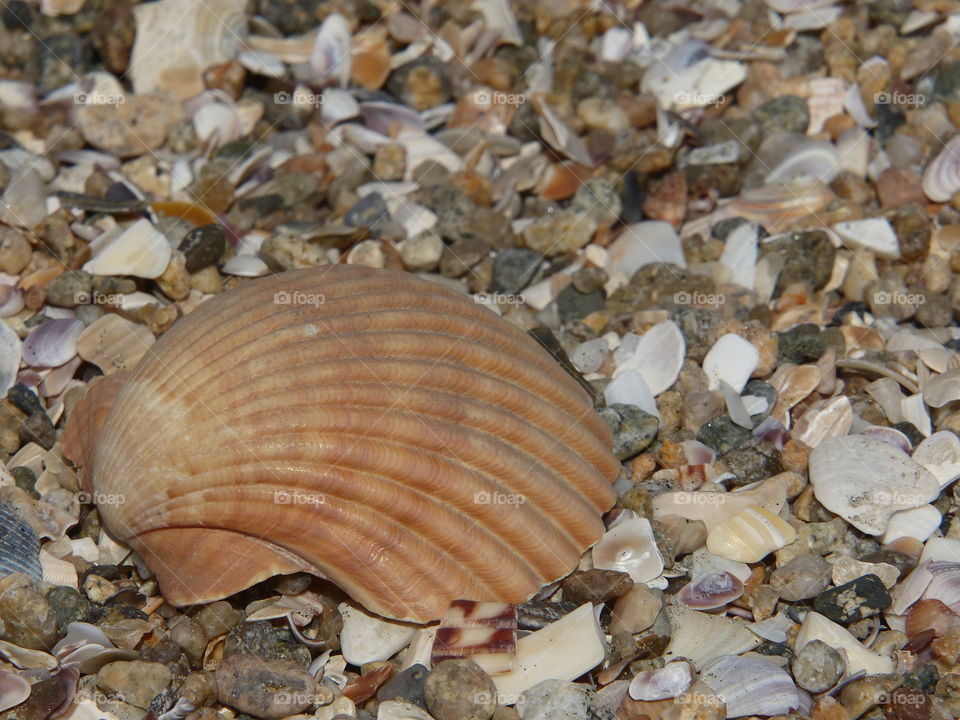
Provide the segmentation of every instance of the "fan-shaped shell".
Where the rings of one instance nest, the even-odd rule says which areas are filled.
[[[610,451],[611,434],[576,381],[527,335],[456,291],[406,274],[337,264],[257,279],[206,302],[166,333],[130,373],[104,422],[95,451],[92,484],[96,493],[124,500],[99,507],[108,530],[143,555],[170,603],[184,605],[219,599],[273,575],[303,570],[329,578],[370,610],[389,617],[425,621],[438,618],[454,598],[518,603],[575,567],[582,552],[604,533],[600,515],[615,499],[610,484],[620,467]],[[79,422],[96,407],[75,410]],[[111,395],[109,385],[96,395]]]

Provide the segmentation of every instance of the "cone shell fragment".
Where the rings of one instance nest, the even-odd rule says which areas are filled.
[[[371,611],[393,618],[427,621],[439,618],[454,599],[519,603],[576,566],[582,552],[604,534],[600,514],[612,505],[619,463],[611,453],[611,435],[584,390],[527,335],[459,293],[408,274],[337,264],[261,278],[206,302],[165,334],[126,379],[105,421],[96,446],[92,484],[97,492],[126,497],[126,501],[99,508],[111,534],[138,551],[157,576],[166,599],[177,606],[220,599],[276,574],[307,571],[330,579]]]
[[[759,506],[751,505],[713,528],[708,535],[707,546],[710,552],[726,559],[748,563],[757,562],[771,552],[789,544],[796,538],[796,531],[782,519]]]

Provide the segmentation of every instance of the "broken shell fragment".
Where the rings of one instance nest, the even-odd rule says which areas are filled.
[[[811,705],[809,696],[798,688],[789,674],[772,663],[755,656],[730,656],[722,658],[701,671],[701,680],[713,689],[726,705],[727,718],[785,715],[797,709],[801,715],[807,715]]]
[[[628,511],[633,517],[619,522],[604,534],[603,538],[597,543],[592,552],[594,568],[613,570],[628,573],[635,583],[644,583],[653,580],[663,572],[664,562],[657,545],[650,521],[645,518],[637,517],[633,511]]]
[[[628,690],[631,698],[637,700],[653,701],[676,697],[688,689],[693,682],[695,675],[693,667],[689,662],[682,660],[667,663],[660,669],[640,671],[631,682]]]
[[[739,598],[744,592],[744,585],[737,577],[726,571],[718,571],[700,576],[682,588],[677,595],[678,600],[688,607],[695,610],[707,610],[719,608]]]
[[[443,660],[466,658],[474,662],[489,675],[503,674],[513,669],[517,650],[517,612],[515,606],[501,603],[479,603],[461,600],[454,601],[442,617],[436,633],[431,655],[431,662],[434,667]]]
[[[787,545],[796,539],[796,530],[782,519],[757,505],[750,506],[712,528],[707,536],[707,547],[711,553],[730,560],[750,563],[759,561],[769,553]]]
[[[927,166],[923,175],[923,191],[929,199],[935,202],[947,202],[960,188],[960,135],[951,138],[939,153]]]
[[[368,609],[388,617],[426,621],[438,618],[454,599],[519,603],[576,567],[583,550],[602,537],[601,515],[613,502],[612,480],[619,470],[608,427],[592,408],[589,396],[532,338],[458,292],[409,274],[338,264],[297,270],[251,282],[206,301],[162,336],[124,382],[96,438],[92,485],[96,493],[125,494],[127,501],[98,508],[113,537],[138,551],[156,575],[165,598],[177,606],[219,599],[276,574],[305,571],[328,577]],[[67,423],[81,428],[99,408],[83,399]],[[232,573],[209,573],[212,560],[235,567]],[[262,526],[267,516],[272,530],[262,539],[251,523]],[[183,437],[204,433],[205,443],[183,443]],[[345,542],[355,551],[347,558],[341,551]],[[125,484],[136,477],[136,494]],[[272,372],[260,371],[268,357]]]

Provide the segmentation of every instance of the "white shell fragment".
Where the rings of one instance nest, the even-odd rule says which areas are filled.
[[[667,606],[666,611],[672,630],[670,643],[662,656],[668,660],[684,658],[692,662],[698,669],[723,656],[740,654],[756,648],[761,642],[760,638],[750,631],[748,624],[740,620],[698,611],[691,611],[678,606]]]
[[[660,221],[645,221],[627,226],[608,248],[607,271],[611,276],[620,275],[628,281],[639,268],[652,263],[670,263],[685,269],[686,263],[679,235],[670,223]]]
[[[941,431],[931,435],[923,440],[915,449],[912,458],[916,462],[920,464],[934,475],[940,484],[941,490],[960,477],[960,439],[951,431]]]
[[[0,322],[0,392],[5,393],[15,384],[17,374],[22,358],[22,342],[14,330],[6,322]]]
[[[346,603],[342,603],[338,606],[344,622],[341,636],[342,654],[348,663],[358,666],[370,662],[387,660],[410,643],[416,631],[414,626],[383,620]]]
[[[591,670],[602,662],[605,656],[604,637],[591,603],[586,603],[560,619],[518,641],[515,669],[508,673],[491,678],[496,686],[500,703],[506,705],[515,703],[520,694],[544,680],[553,679],[572,681]]]
[[[604,395],[607,405],[624,404],[637,406],[646,412],[659,418],[659,414],[654,396],[644,380],[643,374],[636,370],[627,370],[618,374],[607,386],[604,390]]]
[[[664,560],[659,551],[651,524],[646,518],[641,518],[631,511],[632,517],[618,523],[604,534],[600,541],[593,547],[592,556],[594,568],[613,570],[628,573],[635,583],[646,583],[658,577],[663,572]]]
[[[709,389],[719,389],[721,380],[726,381],[737,393],[741,392],[758,364],[760,359],[759,352],[755,346],[739,335],[728,333],[719,338],[707,353],[703,362],[703,369],[709,379]]]
[[[801,708],[807,699],[788,673],[767,660],[754,656],[727,656],[713,663],[702,671],[700,679],[714,690],[726,705],[726,718],[783,715]]]
[[[820,640],[834,648],[842,651],[846,656],[848,674],[852,674],[862,671],[868,675],[889,673],[894,671],[894,663],[891,658],[878,655],[868,650],[849,631],[820,614],[810,610],[806,615],[795,641],[795,652],[799,652],[806,644],[813,640]]]
[[[891,515],[886,531],[882,537],[882,542],[885,546],[897,539],[904,537],[915,538],[922,542],[926,541],[940,526],[942,519],[940,511],[930,504],[896,512]]]
[[[949,403],[960,399],[960,368],[953,368],[928,380],[923,387],[923,396],[925,401],[930,407],[939,408]]]
[[[628,691],[632,699],[652,701],[676,697],[689,688],[695,678],[692,666],[686,661],[680,660],[668,663],[661,668],[652,670],[645,670],[638,673],[630,684]]]
[[[140,219],[125,229],[107,233],[107,237],[99,238],[91,244],[94,254],[91,260],[84,265],[83,270],[96,275],[131,275],[144,278],[157,278],[165,271],[172,254],[172,248],[165,236],[161,233],[146,219]]]
[[[881,535],[886,531],[890,516],[897,511],[925,505],[936,498],[940,490],[940,484],[933,474],[901,451],[886,442],[861,435],[828,438],[812,451],[809,458],[809,474],[816,498],[829,510],[839,515],[863,532],[873,535]]]
[[[889,259],[896,259],[900,258],[899,242],[896,234],[889,222],[884,218],[868,218],[868,219],[840,222],[833,225],[833,229],[849,248],[863,248],[871,251],[878,257]]]
[[[632,352],[622,362],[618,362],[614,377],[627,370],[634,370],[640,373],[651,394],[656,396],[670,388],[677,381],[686,353],[686,346],[682,333],[675,323],[668,320],[653,326],[637,340]],[[617,351],[616,357],[620,357],[624,352],[627,338]]]
[[[956,135],[948,142],[939,153],[927,166],[924,172],[922,184],[923,190],[927,197],[934,202],[947,202],[960,188],[960,135]]]

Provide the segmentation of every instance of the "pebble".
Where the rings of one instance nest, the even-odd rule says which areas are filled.
[[[121,103],[85,104],[80,106],[76,113],[77,126],[84,139],[91,145],[108,153],[121,157],[137,156],[159,148],[167,137],[171,129],[182,117],[181,105],[168,95],[157,93],[128,95]]]
[[[792,661],[792,669],[795,681],[802,688],[813,693],[823,692],[835,686],[844,672],[845,664],[842,655],[828,644],[820,640],[812,640],[801,648]]]
[[[656,417],[634,405],[618,403],[612,403],[598,412],[611,428],[614,434],[613,452],[621,460],[628,459],[638,454],[648,447],[656,437],[659,426],[659,421]]]
[[[522,694],[515,705],[521,720],[579,720],[590,717],[595,717],[597,700],[595,691],[588,686],[559,680],[544,680]]]
[[[810,117],[806,100],[800,97],[792,95],[780,95],[757,107],[752,113],[750,119],[759,125],[761,133],[767,135],[775,131],[781,131],[805,133],[810,121]]]
[[[0,271],[13,274],[19,274],[30,262],[32,254],[32,247],[22,232],[15,228],[3,226],[0,229]]]
[[[566,577],[560,584],[563,600],[573,603],[578,606],[588,602],[603,604],[627,594],[633,588],[634,583],[629,574],[613,570],[599,569],[592,569],[583,571],[577,571]]]
[[[829,281],[836,254],[836,249],[831,242],[827,233],[821,230],[794,232],[786,237],[762,244],[763,255],[772,252],[783,259],[783,267],[777,279],[775,295],[781,294],[785,288],[796,283],[805,283],[814,290],[822,288]]]
[[[845,584],[826,591],[816,597],[813,605],[815,610],[835,622],[846,625],[878,614],[892,603],[891,597],[880,578],[869,573]]]
[[[896,566],[882,562],[863,562],[847,556],[842,556],[832,561],[832,580],[835,585],[840,586],[862,576],[870,574],[875,575],[880,578],[886,588],[892,588],[900,576],[900,570]]]
[[[543,216],[535,220],[524,229],[522,235],[527,248],[543,255],[554,256],[578,250],[589,243],[597,228],[597,222],[590,214],[574,212],[571,208]]]
[[[187,298],[191,289],[191,279],[187,270],[185,256],[178,250],[174,250],[171,255],[169,263],[161,276],[156,279],[157,286],[165,295],[173,300],[183,300]]]
[[[218,264],[226,249],[226,240],[222,227],[217,224],[209,224],[196,227],[186,233],[177,248],[185,256],[185,266],[188,273],[195,273],[209,266]]]
[[[375,234],[391,219],[385,200],[379,193],[374,192],[363,197],[347,211],[344,217],[345,224],[355,227],[363,227]]]
[[[5,639],[13,644],[32,649],[48,651],[56,641],[58,632],[57,619],[46,598],[36,589],[29,585],[16,585],[0,595],[0,620],[3,624]]]
[[[224,658],[236,655],[252,655],[268,660],[281,660],[294,663],[304,668],[308,667],[311,659],[309,650],[295,639],[288,629],[274,626],[266,621],[238,623],[234,625],[227,636],[224,647]]]
[[[811,598],[818,595],[829,587],[831,579],[831,567],[828,562],[818,555],[810,553],[804,553],[794,557],[773,571],[770,577],[770,585],[779,593],[781,598],[789,602],[794,602]]]
[[[96,679],[97,686],[126,703],[145,709],[149,707],[153,699],[169,687],[173,676],[170,669],[161,663],[137,661],[117,661],[106,664],[97,672]]]
[[[301,712],[317,702],[316,680],[297,663],[243,654],[226,657],[215,671],[215,681],[218,700],[224,704],[256,717],[272,720]]]
[[[400,246],[400,258],[406,268],[411,271],[426,272],[435,270],[439,263],[445,247],[442,238],[431,231],[426,231],[403,241]]]
[[[733,422],[728,416],[720,416],[712,419],[702,425],[697,433],[697,439],[712,449],[719,455],[723,455],[744,445],[753,440],[751,432]]]
[[[815,361],[821,357],[826,349],[826,343],[821,333],[819,326],[811,323],[805,323],[778,334],[778,364],[788,363],[799,364]]]
[[[618,220],[622,211],[622,201],[614,185],[608,178],[590,178],[578,187],[570,203],[570,209],[576,213],[589,215],[600,224],[612,224]]]
[[[426,703],[424,697],[425,680],[429,671],[424,665],[418,663],[400,671],[378,689],[376,697],[379,702],[392,700],[405,701],[426,708]]]
[[[424,683],[423,693],[427,708],[437,720],[490,720],[497,705],[497,689],[490,677],[478,666],[470,660],[446,660],[438,664],[427,676]]]

